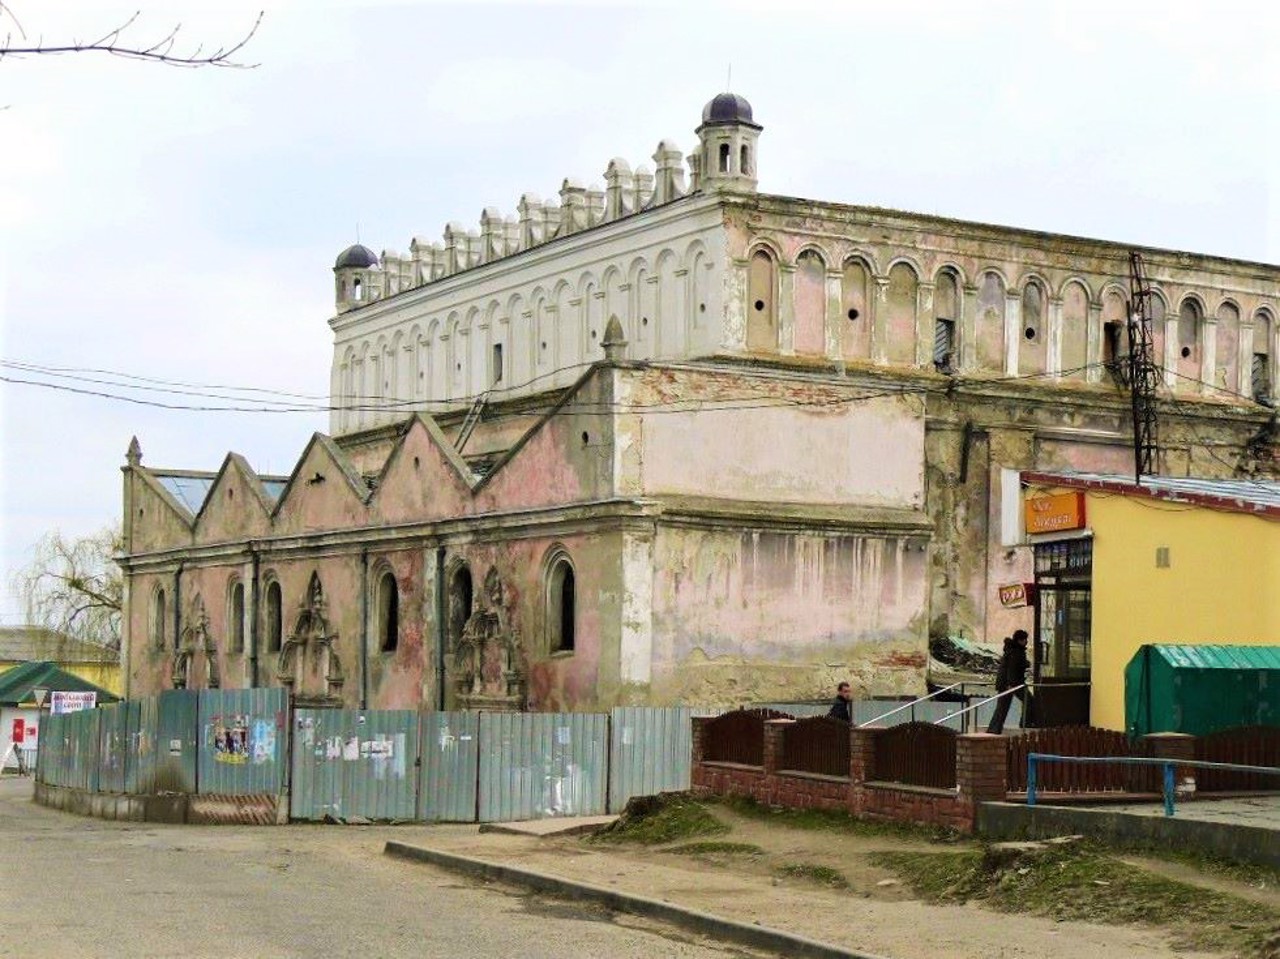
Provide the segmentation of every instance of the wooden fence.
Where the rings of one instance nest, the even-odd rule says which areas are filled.
[[[1140,754],[1133,750],[1124,732],[1085,726],[1069,726],[1033,730],[1022,735],[1009,737],[1007,745],[1007,787],[1010,792],[1025,792],[1027,788],[1028,756],[1032,752],[1053,755],[1127,757]],[[1105,792],[1135,789],[1139,791],[1156,790],[1153,771],[1120,765],[1060,763],[1040,763],[1038,770],[1038,789],[1043,792]]]
[[[956,732],[948,728],[925,722],[911,722],[892,727],[876,736],[874,780],[945,789],[956,787]]]
[[[1229,763],[1259,766],[1280,767],[1280,727],[1250,726],[1220,731],[1196,739],[1195,758],[1199,761]],[[1197,769],[1196,774],[1197,792],[1267,791],[1280,789],[1280,776],[1207,769]]]
[[[764,722],[769,719],[792,718],[786,714],[775,710],[762,709],[758,710],[738,710],[724,714],[709,721],[703,729],[703,760],[710,762],[724,762],[763,767]]]
[[[782,731],[782,754],[779,761],[779,769],[848,778],[850,770],[850,723],[823,715],[797,721]]]

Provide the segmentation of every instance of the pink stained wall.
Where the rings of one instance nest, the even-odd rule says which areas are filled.
[[[777,531],[717,531],[675,527],[660,530],[655,543],[654,630],[654,686],[658,697],[709,703],[825,695],[840,677],[855,682],[863,691],[886,692],[920,688],[924,663],[927,608],[925,536],[832,534],[828,536]]]

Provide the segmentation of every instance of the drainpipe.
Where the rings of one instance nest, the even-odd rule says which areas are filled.
[[[183,562],[179,562],[174,574],[173,603],[174,642],[173,649],[174,653],[180,648],[181,636],[181,577],[184,566]]]
[[[436,551],[434,602],[435,606],[436,640],[436,709],[443,712],[446,708],[445,691],[445,647],[447,627],[445,612],[445,570],[446,550],[440,546]]]
[[[361,620],[360,639],[360,709],[365,711],[368,707],[368,596],[368,549],[361,549],[361,558],[360,616]]]
[[[260,555],[254,543],[250,541],[247,545],[250,552],[251,562],[250,592],[249,643],[250,688],[259,687],[259,637],[260,569]]]

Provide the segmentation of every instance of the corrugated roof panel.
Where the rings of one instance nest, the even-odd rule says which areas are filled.
[[[155,478],[171,494],[193,515],[198,513],[216,477],[214,475],[193,477],[157,474]]]
[[[1225,669],[1246,670],[1251,669],[1280,670],[1280,646],[1161,644],[1154,644],[1153,648],[1159,655],[1176,668],[1205,669]]]
[[[1185,477],[1144,476],[1141,480],[1141,487],[1167,498],[1175,499],[1179,496],[1208,497],[1232,501],[1242,506],[1254,506],[1266,508],[1280,508],[1280,480],[1213,479]],[[1106,474],[1066,471],[1056,474],[1068,479],[1133,486],[1133,477],[1128,475]]]

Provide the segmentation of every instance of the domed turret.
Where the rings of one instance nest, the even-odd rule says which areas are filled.
[[[701,125],[696,130],[701,142],[697,166],[698,188],[705,191],[756,192],[757,140],[762,127],[754,121],[752,107],[744,97],[730,91],[715,95],[703,108]]]
[[[336,260],[334,269],[354,268],[365,269],[377,265],[378,257],[368,248],[357,242],[342,252]]]
[[[702,114],[702,121],[704,125],[724,123],[742,123],[754,125],[751,104],[743,97],[729,91],[717,95],[704,106]]]
[[[377,293],[376,284],[379,278],[377,271],[379,260],[372,250],[357,242],[339,254],[334,264],[336,306],[339,314],[354,309],[375,298]]]

